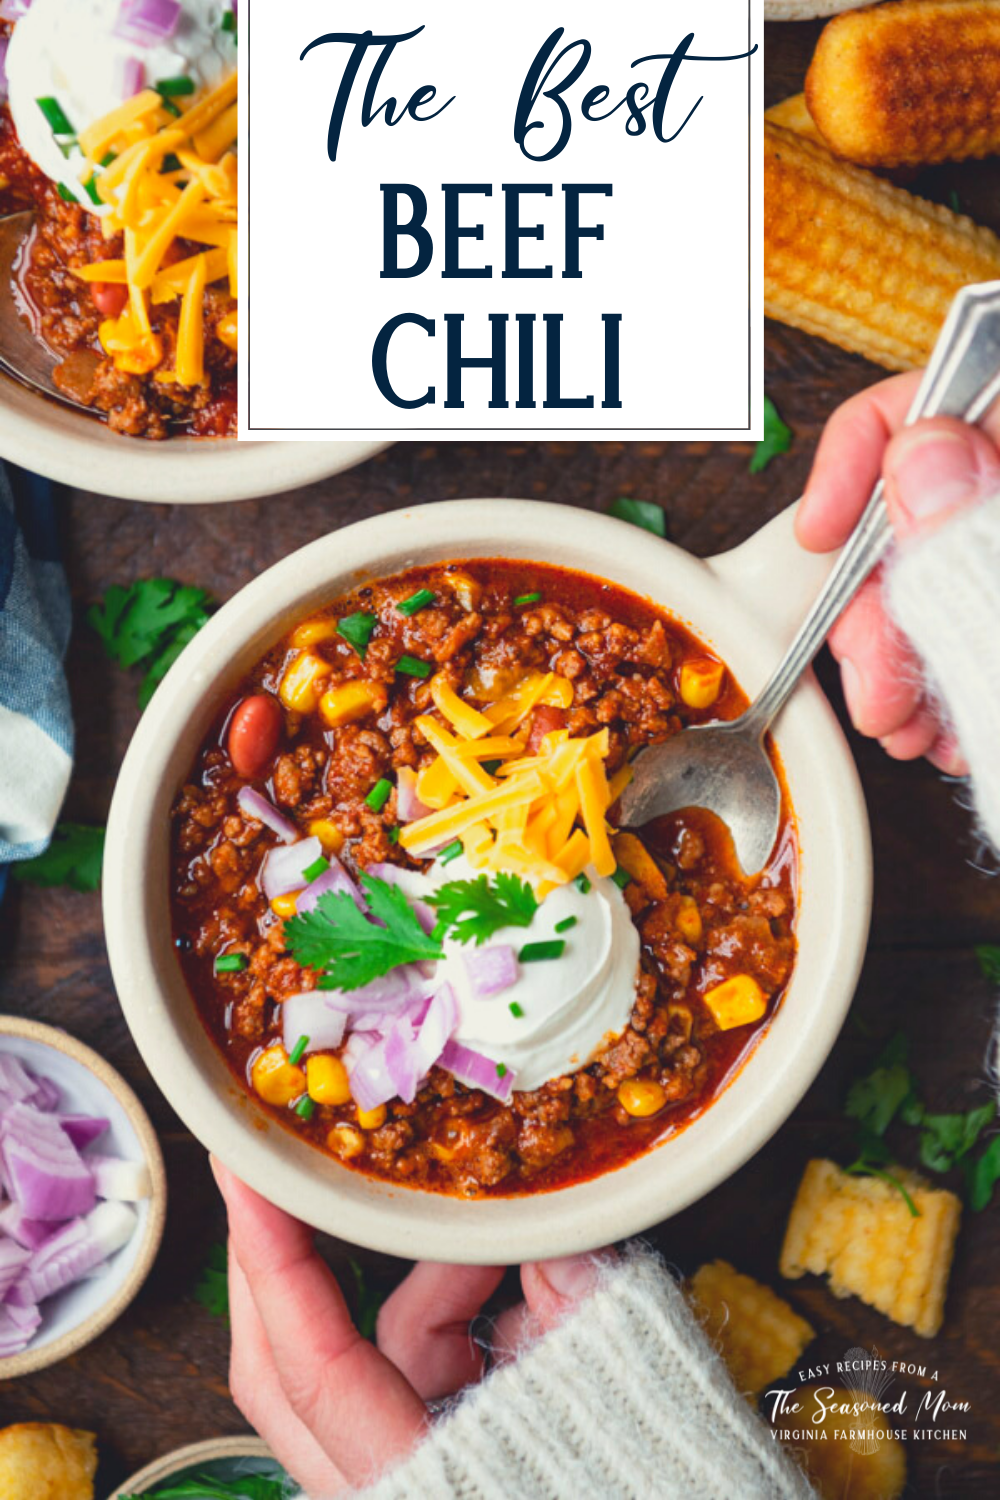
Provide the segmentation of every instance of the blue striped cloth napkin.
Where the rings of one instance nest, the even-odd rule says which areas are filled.
[[[54,487],[46,480],[9,465],[0,465],[0,895],[9,863],[29,858],[46,848],[63,801],[72,768],[73,732],[69,693],[62,665],[71,629],[71,606],[66,578],[59,560]]]

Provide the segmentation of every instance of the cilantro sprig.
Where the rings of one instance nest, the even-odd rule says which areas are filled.
[[[140,708],[145,708],[163,677],[184,648],[209,619],[214,603],[206,591],[166,578],[160,577],[137,581],[127,588],[115,585],[108,589],[100,602],[89,609],[86,618],[101,639],[107,656],[124,669],[142,665],[145,670],[139,693]]]
[[[611,502],[608,508],[610,514],[616,518],[637,526],[661,537],[666,537],[666,518],[662,507],[652,502],[639,500],[629,497],[620,497]]]
[[[788,451],[791,447],[793,436],[792,430],[782,419],[774,403],[769,397],[764,396],[764,435],[755,447],[749,466],[749,473],[756,474],[763,471],[773,458]]]
[[[365,985],[396,967],[413,962],[439,959],[443,952],[440,942],[425,932],[402,889],[365,873],[360,878],[372,915],[380,925],[368,919],[347,892],[328,893],[320,897],[312,911],[294,916],[285,925],[285,943],[299,964],[324,972],[330,986],[349,992]]]
[[[500,872],[491,883],[486,873],[469,880],[458,880],[444,884],[426,900],[435,910],[437,918],[432,934],[438,938],[448,935],[460,943],[474,942],[479,946],[499,930],[508,926],[529,927],[538,908],[538,901],[529,883],[508,872]]]
[[[49,847],[34,858],[13,865],[13,875],[18,881],[45,887],[67,886],[82,893],[96,891],[100,885],[105,838],[105,828],[61,821],[56,827]]]
[[[219,1318],[229,1325],[228,1252],[224,1242],[211,1245],[206,1262],[193,1294],[195,1299],[213,1316]]]

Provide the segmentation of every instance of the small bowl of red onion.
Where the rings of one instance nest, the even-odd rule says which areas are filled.
[[[162,1237],[166,1206],[166,1180],[161,1151],[153,1128],[136,1094],[101,1056],[61,1030],[21,1018],[0,1015],[0,1381],[44,1368],[78,1351],[104,1331],[129,1305],[150,1272]]]

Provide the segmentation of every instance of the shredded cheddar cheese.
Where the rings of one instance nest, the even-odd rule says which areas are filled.
[[[536,753],[525,754],[526,724],[538,704],[570,706],[573,684],[554,673],[528,673],[508,694],[480,711],[460,697],[441,675],[430,684],[432,702],[450,727],[424,713],[414,723],[437,756],[416,776],[416,795],[433,812],[401,828],[399,845],[419,857],[452,840],[460,839],[466,857],[475,870],[512,872],[532,881],[541,896],[573,879],[591,865],[599,875],[611,875],[617,866],[605,813],[631,775],[624,767],[609,783],[603,765],[609,751],[608,729],[573,739],[565,728],[547,733]],[[501,762],[488,772],[483,762]]]
[[[105,210],[101,223],[106,240],[123,235],[125,256],[74,268],[82,282],[126,285],[130,297],[121,315],[100,324],[100,343],[119,369],[131,373],[156,372],[156,380],[192,388],[205,382],[205,292],[207,285],[226,280],[231,297],[238,298],[237,243],[237,78],[235,74],[177,118],[164,108],[164,99],[153,89],[144,90],[83,131],[78,139],[87,161],[80,180],[91,182]],[[150,323],[150,308],[181,300],[173,369],[163,368],[163,342]],[[218,338],[230,349],[238,348],[238,317],[234,309],[217,324]],[[180,241],[205,247],[192,254]]]

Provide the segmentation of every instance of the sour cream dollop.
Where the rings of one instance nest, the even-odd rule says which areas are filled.
[[[528,1091],[586,1066],[604,1045],[622,1032],[629,1020],[634,1004],[639,967],[640,938],[620,889],[613,880],[591,876],[591,889],[584,894],[573,881],[551,892],[541,903],[530,928],[502,928],[489,942],[510,944],[519,950],[524,944],[562,937],[567,945],[558,959],[519,964],[519,978],[509,987],[488,997],[475,994],[464,959],[471,947],[448,941],[437,975],[451,983],[459,1002],[461,1020],[454,1039],[513,1071],[517,1090]],[[431,868],[429,885],[474,878],[477,872],[461,857]],[[554,928],[568,917],[576,917],[575,925],[560,934]],[[511,1012],[514,1001],[522,1014]]]
[[[235,69],[237,54],[233,33],[223,29],[223,17],[232,8],[228,0],[185,0],[176,29],[168,40],[149,47],[114,35],[122,0],[33,0],[31,8],[15,26],[6,60],[10,110],[22,148],[51,180],[64,184],[88,210],[95,208],[78,179],[85,163],[77,150],[65,157],[37,100],[54,97],[76,132],[84,130],[125,101],[125,82],[138,59],[143,69],[141,86],[154,86],[159,81],[181,77],[191,78],[199,94],[218,85]]]

